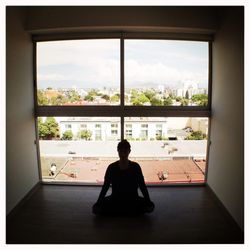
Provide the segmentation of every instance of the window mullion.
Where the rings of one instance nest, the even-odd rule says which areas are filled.
[[[121,34],[120,47],[120,97],[121,113],[121,139],[124,139],[124,114],[125,96],[124,78],[125,77],[124,72],[124,59],[125,61],[124,54],[124,40],[123,33]]]
[[[124,117],[122,114],[121,119],[121,140],[123,140],[125,138],[124,133]]]

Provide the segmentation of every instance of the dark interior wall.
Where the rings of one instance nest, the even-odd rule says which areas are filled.
[[[80,6],[72,6],[62,7],[44,6],[42,7],[29,7],[28,16],[27,30],[34,33],[43,33],[47,32],[81,30],[93,30],[97,29],[102,30],[118,30],[135,29],[139,30],[160,31],[189,32],[212,33],[218,29],[217,8],[215,7],[187,7],[145,6],[135,7],[127,6],[120,7]]]
[[[211,142],[208,175],[208,184],[213,190],[243,230],[244,224],[244,11],[243,7],[227,7],[221,14],[221,24],[220,28],[216,34],[213,46],[213,80],[212,103],[211,134]]]
[[[38,167],[37,162],[36,147],[34,143],[35,138],[35,129],[33,91],[33,47],[30,35],[24,29],[26,18],[26,7],[21,7],[7,8],[6,17],[6,87],[7,111],[6,109],[7,116],[6,129],[7,127],[6,144],[6,209],[7,215],[12,209],[22,199],[39,180],[38,175]]]

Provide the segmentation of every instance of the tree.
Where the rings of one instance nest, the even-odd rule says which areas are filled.
[[[186,90],[185,97],[185,99],[189,99],[189,94],[188,90]]]
[[[182,98],[180,102],[181,102],[181,105],[179,106],[187,106],[189,104],[189,100],[184,98]]]
[[[155,97],[156,93],[154,91],[150,90],[147,90],[143,92],[144,94],[150,101],[151,103],[151,100]]]
[[[109,96],[106,94],[105,94],[101,96],[101,98],[107,101],[111,100],[110,99],[110,96]]]
[[[38,120],[38,129],[39,139],[45,139],[48,134],[49,134],[49,130],[48,128],[43,122],[41,117],[39,117]]]
[[[62,105],[66,103],[67,101],[65,97],[63,95],[59,94],[59,95],[55,97],[55,96],[52,97],[50,101],[51,103],[51,105]]]
[[[82,100],[81,99],[81,97],[77,91],[73,89],[72,89],[67,93],[67,97],[70,102],[74,102]]]
[[[87,94],[84,98],[84,100],[92,102],[94,99],[94,97],[88,94],[88,96]]]
[[[165,96],[163,100],[163,105],[166,106],[171,106],[173,103],[173,101],[171,97],[170,96],[166,98]]]
[[[110,100],[112,101],[110,102],[119,102],[120,98],[120,94],[116,93],[118,94],[113,94],[115,95],[111,96]]]
[[[89,95],[94,97],[95,96],[101,95],[102,94],[98,93],[98,91],[94,89],[91,89],[88,93]]]
[[[82,130],[80,131],[79,132],[79,138],[86,140],[91,140],[92,132],[89,130]]]
[[[59,138],[59,126],[54,117],[47,117],[44,123],[45,127],[46,125],[48,129],[47,139],[58,138]]]
[[[182,99],[182,97],[178,96],[174,99],[178,102],[180,102]]]
[[[163,104],[162,100],[159,99],[155,97],[152,97],[150,100],[151,105],[154,106],[162,106]]]
[[[38,90],[37,93],[37,101],[38,105],[47,105],[49,104],[49,100],[48,99],[44,94],[44,92],[42,90]]]
[[[95,89],[91,89],[88,93],[84,98],[84,100],[89,101],[91,102],[95,100],[96,96],[101,96],[103,95],[96,90]]]
[[[38,125],[39,139],[43,139],[50,140],[54,138],[59,138],[59,128],[58,124],[55,119],[56,118],[51,117],[47,117],[45,121],[46,122],[42,122],[42,118],[40,116],[38,119]]]
[[[67,130],[63,133],[62,140],[72,140],[73,138],[73,134],[71,130]]]
[[[131,96],[131,101],[134,106],[140,106],[144,105],[144,103],[148,102],[149,104],[150,100],[144,95],[146,94],[142,93],[138,95],[137,96],[132,98]]]
[[[201,132],[203,131],[195,131],[193,132],[184,139],[187,140],[201,140],[206,139],[206,135]]]
[[[195,103],[200,106],[207,106],[208,102],[208,96],[205,94],[195,94],[197,95],[193,95],[191,99],[193,103]]]

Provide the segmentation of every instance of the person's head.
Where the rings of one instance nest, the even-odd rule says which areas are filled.
[[[119,142],[117,148],[117,149],[120,159],[127,159],[131,150],[131,148],[130,144],[127,140],[123,140]]]

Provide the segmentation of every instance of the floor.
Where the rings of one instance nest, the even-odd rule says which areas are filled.
[[[91,208],[97,198],[100,191],[100,187],[47,185],[41,185],[28,201],[26,201],[19,211],[6,220],[6,243],[14,244],[18,243],[49,244],[151,244],[192,244],[215,243],[219,244],[244,243],[244,235],[237,225],[232,220],[211,193],[207,187],[150,187],[149,190],[150,195],[156,206],[154,213],[135,217],[102,217],[96,216],[91,212]]]

